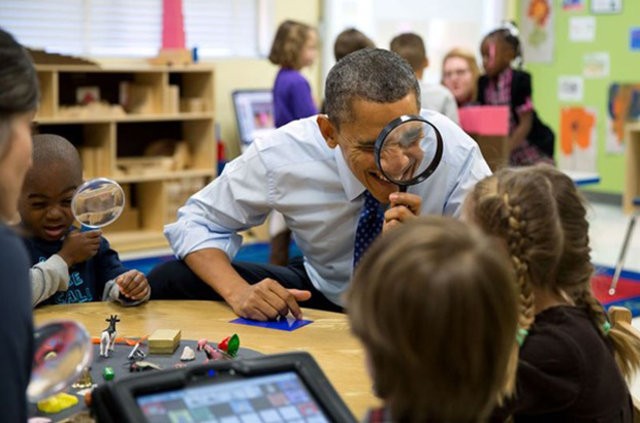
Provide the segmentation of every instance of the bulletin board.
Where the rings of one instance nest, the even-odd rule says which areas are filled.
[[[623,191],[625,169],[624,154],[624,143],[617,148],[610,135],[610,97],[618,92],[629,93],[628,91],[620,91],[620,86],[626,89],[640,84],[640,4],[638,0],[619,0],[616,10],[602,11],[598,5],[600,0],[547,0],[552,8],[551,34],[554,41],[551,61],[525,62],[525,69],[533,75],[533,103],[544,121],[552,127],[556,134],[556,159],[563,155],[561,142],[562,116],[566,119],[570,110],[579,108],[582,115],[587,114],[595,119],[594,141],[592,157],[595,169],[601,176],[601,183],[588,188],[589,190],[618,194]],[[521,27],[531,2],[538,4],[538,0],[517,1],[516,17]],[[577,83],[578,89],[573,93],[559,93],[559,85]],[[580,120],[590,122],[592,118]]]

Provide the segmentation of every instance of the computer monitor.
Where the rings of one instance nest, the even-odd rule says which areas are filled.
[[[320,423],[336,422],[345,423],[356,422],[353,416],[309,353],[295,352],[240,360],[222,361],[182,369],[162,371],[123,379],[97,387],[92,396],[92,407],[99,422],[142,422],[157,423],[183,421],[299,422]]]
[[[242,152],[255,139],[270,133],[275,129],[274,121],[273,98],[271,89],[244,89],[233,91],[232,96],[236,117],[238,130]]]

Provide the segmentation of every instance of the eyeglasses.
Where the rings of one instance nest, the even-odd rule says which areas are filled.
[[[450,70],[443,73],[443,79],[451,79],[454,77],[461,77],[470,72],[470,69],[456,69],[454,70]]]

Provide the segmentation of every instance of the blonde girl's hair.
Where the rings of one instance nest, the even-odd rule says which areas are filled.
[[[472,77],[474,82],[472,92],[472,96],[469,100],[474,102],[477,98],[477,82],[480,75],[480,71],[475,54],[471,51],[463,48],[458,47],[450,50],[444,57],[442,63],[442,70],[446,62],[450,58],[459,58],[464,59],[467,63],[472,74]],[[441,84],[445,83],[441,79]]]
[[[314,29],[310,26],[303,23],[291,20],[286,20],[279,25],[268,57],[271,63],[287,68],[296,69],[300,69],[301,53],[310,33]]]
[[[371,365],[376,392],[388,405],[395,421],[473,421],[486,417],[506,390],[514,385],[517,351],[515,337],[517,326],[517,295],[513,270],[503,249],[480,231],[454,219],[442,217],[420,217],[395,228],[377,239],[363,258],[346,296],[347,311],[353,332],[363,343]]]
[[[478,183],[469,195],[468,202],[471,218],[487,233],[501,238],[506,244],[514,268],[519,289],[519,325],[522,330],[528,330],[533,323],[535,314],[533,286],[555,290],[554,282],[556,278],[559,257],[563,247],[563,234],[557,209],[549,181],[539,173],[516,171],[507,167]]]
[[[577,306],[584,308],[593,322],[603,336],[611,340],[617,364],[626,379],[630,380],[640,368],[640,331],[629,331],[622,328],[610,325],[604,309],[594,296],[591,287],[591,280],[595,270],[591,263],[586,202],[569,176],[549,165],[537,165],[528,169],[545,176],[550,182],[557,205],[564,234],[564,246],[559,262],[556,280],[556,284],[559,289],[567,293]],[[527,167],[521,170],[526,171]]]

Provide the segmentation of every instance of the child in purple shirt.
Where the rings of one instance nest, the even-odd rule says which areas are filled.
[[[269,59],[273,64],[279,65],[280,69],[276,77],[273,89],[274,110],[276,127],[283,126],[291,121],[317,114],[318,110],[313,100],[309,83],[299,71],[303,68],[312,65],[317,55],[317,38],[316,31],[311,27],[303,23],[287,20],[279,26],[270,52]]]
[[[286,20],[279,26],[269,54],[269,59],[272,63],[280,66],[273,88],[273,95],[275,126],[280,127],[292,121],[317,114],[318,110],[313,100],[309,83],[299,71],[303,68],[312,65],[317,55],[317,35],[315,29],[308,25],[296,21]],[[281,215],[273,212],[270,218],[271,249],[270,263],[280,265],[286,265],[288,261],[288,253],[291,235],[285,224]]]

